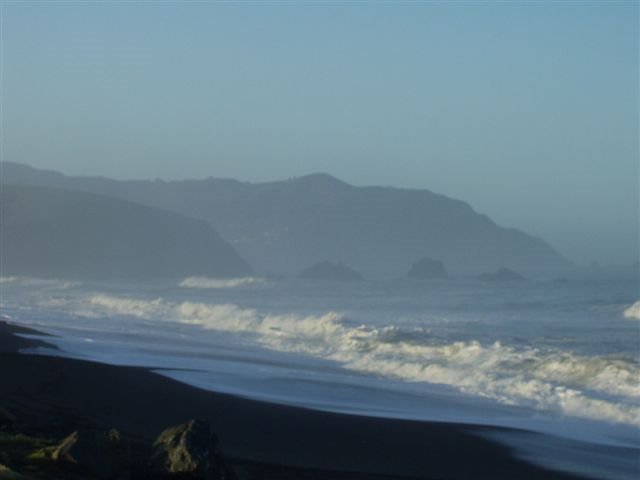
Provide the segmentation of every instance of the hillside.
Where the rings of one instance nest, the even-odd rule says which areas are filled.
[[[2,276],[13,275],[72,278],[132,278],[178,278],[193,275],[204,275],[220,277],[238,276],[250,273],[250,267],[206,222],[190,219],[178,214],[140,205],[127,201],[84,192],[28,186],[19,186],[3,184],[0,193],[0,272]]]
[[[95,192],[173,211],[210,222],[259,272],[296,272],[313,263],[327,259],[346,263],[359,270],[402,274],[417,259],[424,256],[443,261],[450,270],[478,271],[503,267],[522,269],[566,266],[568,262],[544,241],[520,231],[499,226],[486,216],[477,213],[466,203],[424,190],[415,190],[384,187],[355,187],[325,174],[316,174],[284,181],[253,184],[234,180],[209,178],[202,180],[174,181],[119,181],[98,177],[68,177],[58,173],[37,170],[25,165],[5,162],[1,165],[3,182],[60,187]]]

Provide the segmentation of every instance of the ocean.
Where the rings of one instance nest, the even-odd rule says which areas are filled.
[[[228,280],[193,277],[174,282],[130,283],[83,282],[2,277],[0,305],[2,316],[56,336],[46,339],[61,349],[37,348],[32,353],[61,355],[113,364],[149,367],[168,377],[199,387],[272,402],[351,414],[512,427],[514,431],[487,430],[486,435],[513,448],[518,456],[549,467],[578,472],[595,478],[630,479],[640,476],[640,294],[638,273],[630,270],[583,269],[571,272],[560,278],[541,278],[509,283],[485,282],[469,277],[422,281],[401,278],[342,283],[292,279],[241,278]]]

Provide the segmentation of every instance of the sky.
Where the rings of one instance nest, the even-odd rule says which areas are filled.
[[[74,175],[102,175],[117,178],[181,178],[230,177],[258,183],[325,171],[352,184],[423,188],[465,201],[500,224],[540,236],[577,264],[626,264],[638,259],[639,204],[638,85],[639,8],[637,2],[215,2],[1,2],[1,158]]]

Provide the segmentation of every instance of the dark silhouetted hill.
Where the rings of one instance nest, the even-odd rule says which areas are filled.
[[[182,215],[140,205],[127,201],[84,192],[29,186],[19,186],[3,184],[0,193],[0,271],[2,275],[18,275],[42,277],[81,278],[130,278],[134,279],[201,275],[224,277],[244,275],[251,272],[249,265],[205,222],[188,218]]]
[[[259,271],[297,272],[309,265],[327,258],[346,263],[360,271],[400,273],[418,257],[439,258],[449,269],[480,272],[505,266],[518,269],[568,266],[569,262],[544,241],[515,229],[501,227],[486,216],[476,212],[466,203],[424,190],[401,189],[385,187],[355,187],[325,174],[315,174],[283,181],[254,184],[227,179],[210,178],[202,180],[170,181],[119,181],[98,177],[68,177],[55,172],[37,170],[24,165],[5,162],[1,166],[3,181],[81,190],[122,198],[146,205],[162,208],[207,221]]]

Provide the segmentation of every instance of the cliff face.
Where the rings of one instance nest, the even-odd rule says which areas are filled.
[[[26,166],[4,162],[2,166],[4,182],[62,187],[104,194],[174,211],[209,222],[260,272],[297,272],[309,265],[327,258],[346,263],[361,271],[377,271],[401,274],[417,258],[428,257],[441,259],[451,270],[485,270],[506,266],[518,269],[567,266],[568,262],[543,240],[514,229],[503,228],[484,215],[478,214],[466,203],[424,190],[413,190],[379,187],[354,187],[325,174],[316,174],[280,182],[253,184],[224,179],[213,179],[182,181],[118,181],[96,177],[67,177],[58,173],[36,170]]]
[[[83,192],[28,186],[3,185],[0,194],[0,271],[2,275],[20,275],[42,277],[83,278],[175,278],[193,275],[204,275],[220,277],[237,276],[250,273],[250,267],[206,222],[190,219],[178,214],[135,204],[131,202]]]

